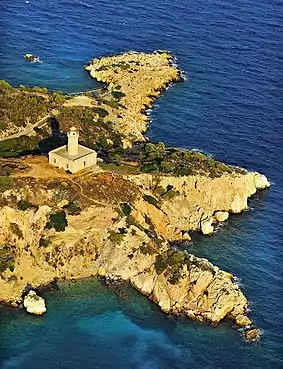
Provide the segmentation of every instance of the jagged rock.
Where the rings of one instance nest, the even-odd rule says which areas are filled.
[[[264,189],[270,187],[270,184],[266,177],[267,176],[257,173],[254,174],[255,185],[257,189]]]
[[[253,329],[248,329],[244,331],[244,336],[247,341],[252,342],[258,341],[260,338],[260,329],[256,328],[251,328]]]
[[[44,299],[41,297],[37,295],[35,291],[32,290],[25,296],[24,301],[24,308],[25,306],[27,312],[31,314],[40,315],[44,314],[46,312],[46,308]]]
[[[247,316],[239,314],[239,315],[236,316],[234,322],[235,320],[235,324],[240,327],[246,327],[251,325],[252,323],[252,322]]]
[[[216,213],[215,211],[214,217],[217,222],[223,222],[228,219],[229,215],[230,214],[226,211],[217,211]]]
[[[186,233],[183,233],[183,240],[186,241],[191,241],[191,238],[188,232],[184,232]]]
[[[212,224],[212,219],[211,219],[201,222],[201,232],[205,235],[209,235],[213,233],[214,232],[214,228]]]

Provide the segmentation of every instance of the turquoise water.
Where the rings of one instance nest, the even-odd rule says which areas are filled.
[[[15,84],[44,85],[52,89],[73,92],[92,88],[98,86],[82,68],[93,57],[130,50],[145,51],[169,48],[177,58],[180,66],[188,74],[188,81],[171,87],[157,102],[150,116],[151,123],[148,135],[155,141],[162,140],[170,145],[198,148],[226,162],[262,172],[271,180],[273,187],[250,200],[250,211],[233,217],[212,237],[196,236],[188,251],[208,258],[216,264],[238,276],[243,289],[251,304],[251,317],[264,332],[259,343],[247,344],[228,321],[215,328],[183,319],[175,320],[165,316],[144,297],[129,288],[123,288],[119,295],[95,281],[62,284],[59,290],[46,293],[48,312],[44,317],[31,317],[21,311],[5,308],[0,309],[0,368],[265,368],[279,368],[283,366],[282,259],[283,254],[282,241],[283,175],[282,166],[283,151],[282,118],[282,32],[279,27],[282,22],[282,2],[273,0],[203,1],[181,0],[177,2],[124,0],[88,2],[84,0],[47,2],[43,0],[16,1],[10,2],[3,0],[1,4],[0,41],[0,76]],[[43,64],[28,64],[22,57],[27,52],[33,52],[42,58]]]

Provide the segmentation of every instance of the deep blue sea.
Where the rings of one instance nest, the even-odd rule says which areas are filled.
[[[283,136],[282,131],[283,109],[282,95],[283,67],[283,49],[282,36],[283,4],[281,0],[104,0],[90,1],[0,0],[0,77],[14,84],[43,85],[51,89],[72,92],[93,88],[97,85],[82,68],[91,58],[130,50],[149,51],[168,48],[177,57],[179,65],[188,75],[187,82],[174,85],[158,99],[151,114],[151,123],[148,135],[155,141],[163,141],[170,145],[201,149],[219,160],[265,173],[272,183],[272,187],[256,196],[249,202],[250,210],[233,217],[213,237],[198,237],[188,251],[203,256],[239,277],[244,291],[250,302],[251,317],[262,330],[262,338],[259,343],[247,344],[228,321],[214,328],[184,319],[172,319],[162,314],[156,306],[130,288],[125,288],[118,294],[94,280],[72,283],[63,283],[60,288],[46,293],[48,312],[44,317],[29,316],[22,311],[5,308],[0,310],[0,367],[23,369],[135,368],[144,369],[283,368],[283,277],[282,273],[283,251],[282,223],[283,207]],[[26,52],[36,53],[44,61],[40,64],[28,64],[23,57]]]

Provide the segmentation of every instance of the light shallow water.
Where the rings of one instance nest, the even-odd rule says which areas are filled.
[[[157,308],[133,290],[127,289],[126,298],[118,299],[114,293],[93,281],[62,286],[60,290],[47,293],[48,314],[41,318],[31,317],[20,311],[6,309],[0,310],[0,360],[3,368],[188,368],[279,368],[283,366],[282,351],[283,328],[282,303],[283,278],[282,273],[282,243],[283,173],[281,164],[283,155],[282,118],[282,35],[279,26],[282,21],[282,4],[278,1],[243,0],[179,1],[104,1],[88,2],[84,0],[47,2],[43,0],[16,1],[10,2],[3,0],[1,4],[0,43],[0,76],[15,84],[44,85],[52,89],[74,92],[92,88],[98,85],[82,68],[91,58],[133,49],[139,51],[151,51],[157,49],[169,49],[177,56],[180,67],[187,72],[188,81],[174,86],[164,93],[151,113],[150,137],[155,141],[162,140],[171,145],[198,148],[213,155],[219,160],[265,173],[274,185],[251,200],[249,211],[233,217],[212,237],[198,237],[188,251],[203,256],[239,277],[245,293],[251,304],[251,315],[257,325],[264,330],[260,344],[246,344],[237,331],[226,322],[215,328],[185,320],[173,320],[161,314]],[[26,63],[22,56],[27,52],[32,52],[42,57],[43,63],[38,65]]]

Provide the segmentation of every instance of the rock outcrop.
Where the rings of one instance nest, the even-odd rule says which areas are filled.
[[[154,202],[145,201],[143,197],[138,198],[134,204],[134,210],[131,215],[146,228],[154,227],[157,234],[171,241],[188,240],[188,232],[195,231],[199,231],[206,235],[213,233],[216,225],[220,222],[225,221],[228,217],[229,213],[239,213],[248,208],[248,198],[255,194],[257,190],[268,187],[270,185],[265,176],[254,172],[250,172],[245,174],[233,173],[224,175],[219,178],[212,178],[205,176],[190,176],[178,177],[158,175],[158,179],[153,175],[143,174],[128,177],[143,190],[141,191],[154,198]],[[166,188],[170,188],[174,195],[169,198],[166,195]],[[160,195],[157,189],[163,188],[164,195]]]
[[[24,296],[24,300],[23,304],[27,312],[31,314],[37,315],[41,315],[45,313],[46,312],[46,308],[44,299],[36,294],[36,292],[32,290],[31,289],[25,297]]]

